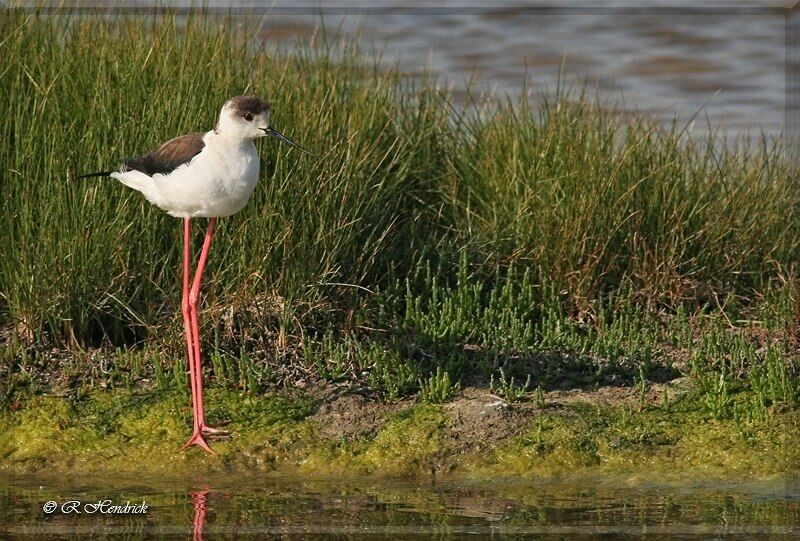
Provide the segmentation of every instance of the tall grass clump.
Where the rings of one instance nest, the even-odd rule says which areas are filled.
[[[751,294],[765,286],[765,280],[798,255],[800,194],[794,173],[780,157],[780,146],[741,149],[737,154],[716,143],[714,133],[705,140],[687,140],[679,123],[664,129],[643,115],[625,119],[610,107],[599,107],[588,95],[567,91],[559,101],[546,101],[535,111],[527,103],[484,105],[478,114],[464,115],[458,124],[457,151],[447,155],[452,182],[443,185],[460,243],[495,264],[520,263],[533,268],[570,294],[580,306],[607,293],[632,284],[641,297],[676,304],[685,300],[707,302],[713,293]]]

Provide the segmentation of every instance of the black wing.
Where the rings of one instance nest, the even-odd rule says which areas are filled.
[[[166,142],[157,149],[143,156],[132,158],[128,158],[122,161],[124,171],[136,170],[150,176],[158,173],[163,174],[170,173],[180,166],[188,162],[204,149],[203,133],[193,133],[178,137]]]

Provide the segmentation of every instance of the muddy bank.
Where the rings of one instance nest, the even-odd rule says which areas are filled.
[[[231,439],[213,443],[218,455],[207,455],[196,449],[181,453],[178,449],[190,433],[191,417],[188,397],[181,392],[135,393],[120,391],[100,392],[78,399],[37,396],[0,415],[0,430],[6,435],[0,443],[0,468],[6,474],[69,472],[74,475],[110,472],[120,475],[161,475],[222,474],[251,472],[301,475],[315,477],[360,475],[389,477],[436,476],[500,477],[505,476],[552,477],[577,473],[672,479],[759,479],[796,471],[800,460],[792,443],[800,436],[795,415],[778,411],[757,423],[738,420],[712,420],[698,410],[686,383],[679,380],[651,388],[644,398],[634,388],[608,387],[590,391],[552,391],[535,401],[509,403],[486,389],[466,387],[452,401],[439,405],[419,403],[411,398],[388,403],[344,386],[324,385],[300,393],[252,396],[212,387],[206,400],[211,422],[230,421]]]

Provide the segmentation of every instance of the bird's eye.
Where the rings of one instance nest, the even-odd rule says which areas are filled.
[[[254,117],[252,113],[249,112],[245,112],[243,116],[245,120],[249,122],[253,120]]]

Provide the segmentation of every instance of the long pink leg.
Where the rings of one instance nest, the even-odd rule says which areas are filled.
[[[215,230],[216,218],[210,218],[194,279],[189,296],[189,302],[191,310],[191,319],[193,330],[194,352],[195,371],[198,375],[197,382],[197,386],[199,398],[199,423],[201,430],[206,427],[204,415],[204,407],[202,377],[202,368],[199,335],[198,313],[199,293],[203,273],[208,259],[211,243]]]
[[[194,432],[199,431],[199,420],[196,409],[197,399],[197,394],[194,357],[193,340],[191,320],[191,314],[189,302],[189,285],[191,269],[190,267],[191,259],[191,226],[189,218],[184,218],[184,240],[183,277],[183,284],[181,308],[183,317],[187,344],[188,362],[190,377],[190,386],[192,397]]]
[[[216,439],[230,434],[225,430],[212,427],[206,424],[204,415],[203,376],[199,335],[198,312],[199,292],[203,274],[208,258],[211,243],[215,230],[216,218],[210,218],[208,227],[201,252],[193,283],[189,295],[189,303],[193,354],[192,359],[194,365],[195,379],[195,387],[198,400],[195,406],[195,413],[198,420],[199,432],[193,435],[186,445],[199,444],[205,449],[211,451],[204,439],[204,435]]]
[[[184,218],[184,241],[185,245],[184,258],[184,269],[182,309],[186,333],[193,408],[193,434],[181,449],[185,449],[193,445],[199,445],[209,453],[214,453],[203,436],[203,429],[205,424],[202,379],[202,371],[200,358],[199,337],[197,323],[197,309],[200,280],[207,259],[215,224],[215,218],[210,221],[193,285],[190,292],[189,287],[190,261],[191,230],[189,218]]]

